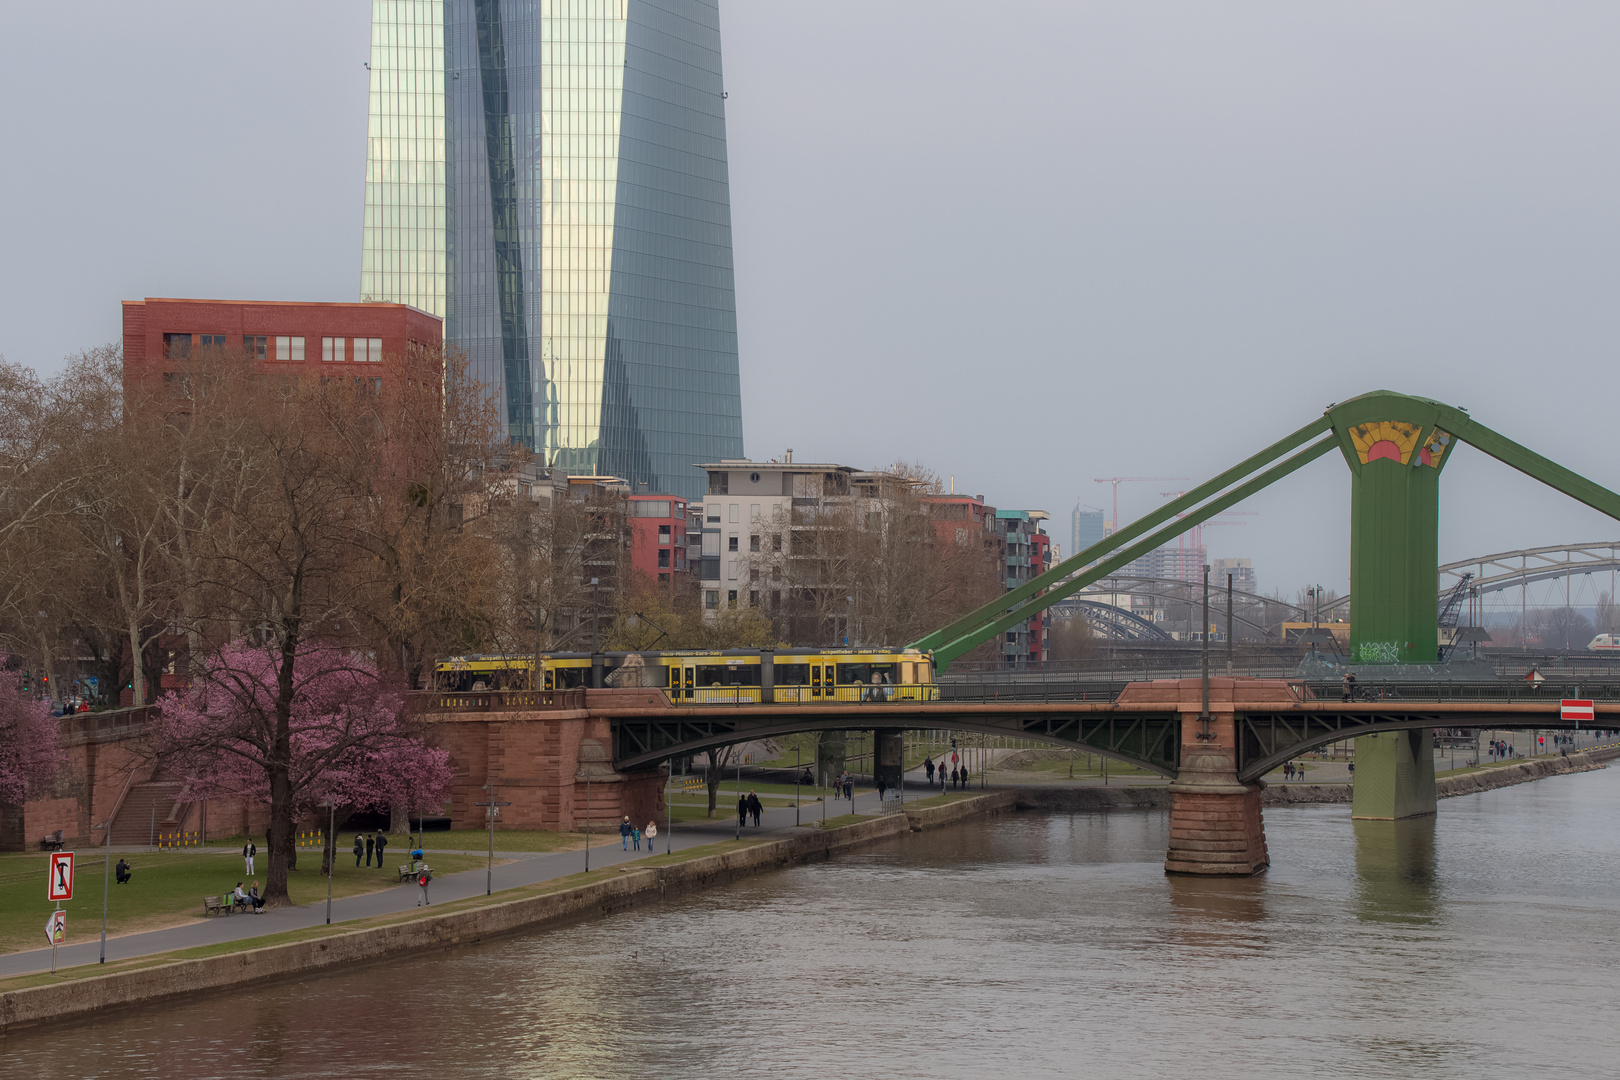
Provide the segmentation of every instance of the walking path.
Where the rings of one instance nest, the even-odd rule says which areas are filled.
[[[325,900],[314,904],[204,919],[174,927],[107,938],[107,959],[117,960],[286,932],[325,924]],[[732,838],[737,834],[735,817],[722,816],[710,821],[676,823],[669,837],[661,826],[655,851],[623,851],[616,833],[596,837],[588,853],[591,871],[631,862],[670,850],[679,851]],[[497,857],[511,861],[495,866],[490,874],[494,892],[561,878],[586,870],[586,850],[547,853],[497,852]],[[412,882],[372,893],[332,900],[332,923],[409,911],[418,905],[421,890]],[[429,888],[430,901],[437,904],[485,895],[487,870],[481,868],[435,877]],[[52,966],[50,948],[0,955],[0,978],[46,970]],[[795,807],[765,809],[760,828],[744,827],[743,836],[778,836],[794,832]],[[57,949],[58,968],[97,963],[100,953],[99,933],[87,940]],[[875,790],[856,790],[854,812],[874,813],[880,810]],[[804,828],[815,828],[822,817],[824,803],[807,803],[798,810]],[[850,801],[835,799],[824,805],[828,818],[852,812]],[[435,852],[430,845],[425,851],[425,861],[431,866]],[[724,802],[716,814],[727,814]]]

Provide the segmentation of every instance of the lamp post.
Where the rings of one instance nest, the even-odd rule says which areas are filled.
[[[800,811],[799,807],[800,799],[800,748],[795,746],[795,821],[796,827],[800,826]]]
[[[104,884],[103,922],[102,926],[99,963],[104,964],[106,957],[106,948],[108,915],[110,864],[110,843],[112,822],[110,818],[104,824],[105,831]]]
[[[590,829],[590,804],[591,772],[588,764],[586,768],[587,778],[587,794],[585,812],[586,837],[585,858],[585,872],[588,873],[589,869],[590,841],[591,836]]]
[[[501,806],[511,805],[510,801],[497,801],[495,797],[496,790],[494,783],[488,783],[482,788],[489,793],[488,801],[473,804],[485,807],[489,833],[488,844],[488,853],[486,869],[486,896],[492,895],[493,828],[494,822]]]
[[[328,890],[327,895],[325,921],[327,925],[331,925],[332,893],[332,877],[336,856],[335,819],[335,801],[328,801],[324,804],[329,810],[329,826],[327,834]]]

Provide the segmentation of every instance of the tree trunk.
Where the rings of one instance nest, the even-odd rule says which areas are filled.
[[[147,704],[146,686],[140,628],[135,620],[131,619],[127,627],[129,651],[132,658],[132,706],[140,706]]]

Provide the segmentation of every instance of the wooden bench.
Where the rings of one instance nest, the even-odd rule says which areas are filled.
[[[58,830],[42,838],[40,842],[40,851],[62,851],[65,845],[64,830]]]
[[[204,917],[212,915],[230,915],[230,906],[222,903],[222,897],[218,896],[203,897]]]
[[[415,868],[409,864],[398,866],[399,883],[403,883],[414,880],[416,873]]]

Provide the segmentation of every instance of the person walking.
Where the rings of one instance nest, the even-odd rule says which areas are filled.
[[[362,858],[365,852],[361,834],[357,833],[354,840],[353,851],[356,868],[360,867]]]
[[[629,850],[629,840],[632,829],[629,817],[625,815],[620,823],[619,830],[621,837],[621,846],[622,850]]]
[[[763,808],[762,804],[756,793],[751,790],[748,795],[748,808],[753,820],[754,827],[760,827]]]
[[[372,834],[368,833],[365,838],[365,866],[369,868],[372,862],[372,857],[374,846],[374,840]],[[380,860],[378,865],[380,866]]]
[[[650,820],[644,832],[647,842],[647,849],[650,854],[654,851],[654,842],[658,834],[655,821]]]
[[[923,764],[927,780],[927,784],[931,789],[934,778],[935,767],[930,756],[926,756]]]
[[[378,868],[382,868],[383,864],[383,855],[387,842],[386,835],[379,832],[376,837],[376,864]]]
[[[641,833],[639,828],[632,826],[631,832],[632,850],[638,852],[642,849],[640,847],[641,841]]]
[[[748,808],[749,810],[747,796],[740,794],[739,796],[737,809],[738,813],[738,821],[739,827],[747,825]]]
[[[250,835],[247,839],[242,852],[245,865],[245,874],[250,877],[254,872],[254,861],[256,854],[256,847]]]

